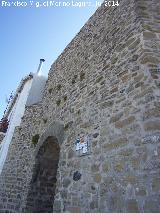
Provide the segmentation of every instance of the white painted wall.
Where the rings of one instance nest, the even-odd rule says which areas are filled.
[[[7,156],[8,149],[16,126],[20,126],[22,116],[24,115],[25,107],[26,106],[31,106],[31,105],[39,103],[42,99],[44,89],[47,78],[41,75],[39,74],[41,73],[34,73],[32,79],[28,79],[25,83],[22,90],[21,91],[18,95],[18,97],[8,117],[9,121],[9,126],[6,134],[1,144],[0,149],[0,175]]]
[[[27,101],[26,106],[30,106],[34,104],[36,104],[42,101],[42,98],[45,85],[47,78],[39,73],[34,73],[33,76],[33,81],[29,94]]]
[[[6,159],[9,146],[10,143],[15,129],[15,127],[20,125],[22,116],[24,115],[25,107],[29,94],[30,90],[32,85],[33,79],[29,79],[27,82],[26,81],[22,90],[18,95],[18,97],[15,104],[14,105],[10,113],[8,118],[9,120],[9,126],[6,134],[1,144],[0,151],[0,173],[1,173],[4,163]]]

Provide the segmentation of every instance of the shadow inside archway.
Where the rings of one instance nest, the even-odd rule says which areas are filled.
[[[26,208],[27,212],[32,213],[52,213],[53,211],[53,205],[55,192],[56,184],[57,179],[56,178],[59,159],[60,148],[57,139],[53,137],[49,136],[40,148],[37,154],[35,164],[33,171],[33,174],[27,199],[27,203]]]

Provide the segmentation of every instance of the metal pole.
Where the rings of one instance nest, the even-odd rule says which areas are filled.
[[[40,59],[40,61],[37,72],[38,75],[41,71],[42,66],[44,61],[46,61],[44,59]]]

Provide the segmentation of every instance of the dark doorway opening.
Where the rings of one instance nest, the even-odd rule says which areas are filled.
[[[56,184],[57,179],[56,178],[59,159],[60,147],[59,147],[57,139],[53,137],[48,137],[41,147],[40,148],[36,158],[36,161],[34,169],[31,183],[30,188],[28,195],[26,208],[26,212],[33,213],[53,213],[53,207]]]

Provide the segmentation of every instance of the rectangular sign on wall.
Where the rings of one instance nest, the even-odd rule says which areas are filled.
[[[91,145],[90,147],[91,140],[89,135],[84,135],[86,136],[82,136],[76,139],[75,146],[76,151],[78,155],[78,156],[87,155],[85,154],[90,154],[91,150]]]

